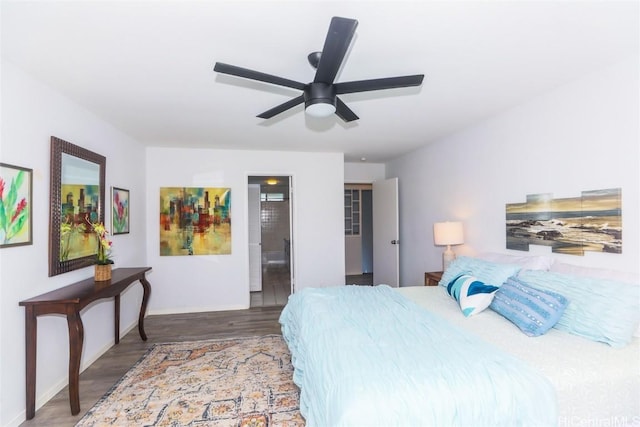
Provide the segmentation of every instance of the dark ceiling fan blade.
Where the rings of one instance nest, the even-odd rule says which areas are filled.
[[[421,85],[424,78],[423,73],[418,75],[394,77],[356,81],[336,83],[334,86],[337,94],[342,94],[389,89],[416,86]]]
[[[291,80],[268,74],[256,71],[223,63],[215,62],[214,71],[221,73],[269,83],[301,90],[304,90],[305,84]]]
[[[267,119],[272,117],[298,105],[304,102],[304,95],[301,95],[288,101],[258,115],[259,118]]]
[[[345,103],[338,98],[336,98],[336,110],[335,114],[339,116],[344,122],[349,122],[360,119],[349,107],[347,107]]]
[[[333,82],[345,56],[354,35],[358,22],[357,20],[338,17],[333,17],[327,34],[314,80],[315,83],[321,82],[329,84]]]

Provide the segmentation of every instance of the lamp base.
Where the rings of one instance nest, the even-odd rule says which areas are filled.
[[[443,271],[446,271],[449,265],[456,257],[455,253],[451,250],[450,246],[448,246],[446,251],[443,254]]]

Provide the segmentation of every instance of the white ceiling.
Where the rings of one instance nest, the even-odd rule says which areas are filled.
[[[372,1],[104,1],[52,1],[34,2],[1,0],[2,56],[109,122],[144,145],[241,149],[345,152],[345,160],[379,162],[391,159],[520,103],[550,89],[632,55],[639,55],[639,1]],[[342,99],[361,119],[345,125],[336,115],[326,119],[307,118],[301,105],[268,121],[254,116],[300,94],[295,90],[219,74],[212,70],[216,60],[306,83],[313,79],[314,71],[305,59],[310,52],[321,50],[332,15],[358,19],[360,25],[336,82],[425,73],[422,87],[342,95]]]

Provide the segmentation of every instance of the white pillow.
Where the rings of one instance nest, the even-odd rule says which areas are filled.
[[[640,278],[636,274],[609,269],[588,267],[579,266],[565,263],[557,262],[551,266],[550,271],[577,276],[612,280],[631,284],[640,285]]]
[[[554,262],[554,259],[548,256],[520,256],[489,252],[478,254],[477,258],[492,262],[504,264],[512,264],[519,265],[524,270],[538,270],[549,271]]]

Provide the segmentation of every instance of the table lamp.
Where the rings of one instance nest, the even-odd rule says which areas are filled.
[[[434,241],[435,245],[446,245],[447,248],[443,254],[443,271],[445,271],[450,263],[455,259],[455,254],[451,249],[451,245],[458,245],[464,243],[463,234],[463,227],[461,222],[441,222],[439,223],[435,223],[433,227],[434,235]]]

